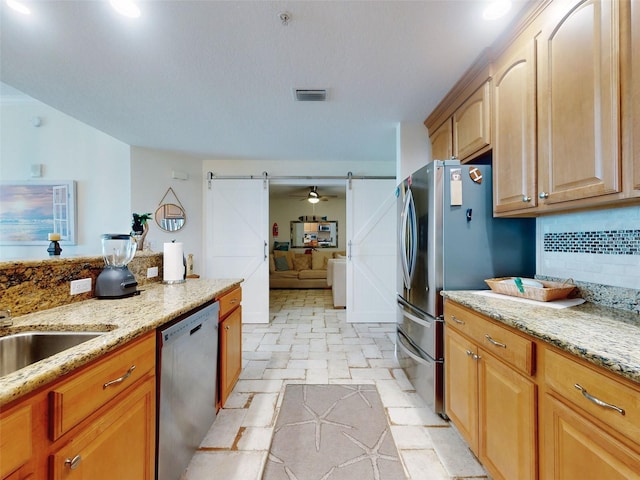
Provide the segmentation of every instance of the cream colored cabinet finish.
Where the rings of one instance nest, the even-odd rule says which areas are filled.
[[[537,479],[536,430],[536,409],[537,387],[533,380],[520,372],[533,372],[533,342],[458,305],[446,301],[445,308],[445,411],[468,443],[471,449],[495,479]]]
[[[536,166],[536,138],[535,45],[533,35],[519,40],[494,63],[493,100],[493,180],[494,210],[496,214],[537,207],[538,200]]]
[[[606,195],[621,191],[619,37],[619,2],[610,0],[556,0],[544,13],[544,25],[537,42],[538,92],[538,186],[542,205]]]
[[[467,99],[464,102],[455,112],[452,117],[453,137],[453,155],[462,161],[469,159],[475,153],[491,145],[491,116],[490,93],[490,81],[487,81]]]
[[[543,458],[543,477],[551,479],[586,478],[619,479],[640,478],[640,422],[640,388],[629,385],[611,375],[561,353],[544,348],[544,365],[545,393],[541,410],[541,422]],[[595,399],[610,405],[610,408],[597,403]]]
[[[449,160],[453,155],[453,141],[452,120],[448,119],[430,135],[432,160]]]

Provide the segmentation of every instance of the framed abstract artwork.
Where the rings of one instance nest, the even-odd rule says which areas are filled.
[[[40,180],[36,181],[12,181],[0,182],[0,245],[44,245],[49,243],[47,234],[54,233],[60,234],[60,243],[70,245],[76,244],[76,182],[68,180],[60,181]]]

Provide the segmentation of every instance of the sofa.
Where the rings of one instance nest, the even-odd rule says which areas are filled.
[[[344,252],[320,250],[312,250],[307,254],[303,249],[299,252],[291,250],[284,251],[274,250],[269,256],[269,282],[270,288],[291,289],[328,288],[327,279],[327,272],[328,260],[332,258],[345,255]]]

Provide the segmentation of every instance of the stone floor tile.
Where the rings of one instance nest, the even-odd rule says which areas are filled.
[[[448,480],[450,479],[439,460],[434,450],[400,450],[400,454],[403,460],[405,468],[409,475],[411,480]]]
[[[389,417],[392,425],[405,425],[428,426],[448,426],[448,422],[447,422],[437,415],[427,407],[421,408],[404,408],[390,407],[388,410]]]
[[[475,477],[485,475],[485,471],[454,428],[428,428],[427,431],[431,438],[435,450],[447,473],[453,478]]]
[[[273,434],[274,427],[246,427],[242,432],[240,438],[237,443],[238,450],[249,450],[268,451],[270,447]]]
[[[275,422],[274,414],[279,392],[275,393],[259,393],[255,394],[242,422],[242,426],[266,427],[273,426]]]
[[[264,370],[263,379],[305,379],[306,375],[305,369],[285,368],[287,369],[268,369]]]
[[[239,429],[241,427],[247,413],[246,409],[221,409],[218,413],[214,422],[201,443],[201,447],[212,448],[232,448]]]
[[[221,452],[213,451],[198,451],[192,459],[187,470],[180,480],[210,480],[213,478],[218,478],[226,480],[260,480],[262,472],[267,456],[267,451],[225,451]]]
[[[377,368],[350,368],[352,379],[392,379],[389,369]]]
[[[433,443],[425,428],[420,426],[391,426],[390,428],[395,442],[398,449],[433,449]]]

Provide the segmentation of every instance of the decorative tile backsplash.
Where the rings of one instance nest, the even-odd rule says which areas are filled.
[[[566,279],[570,278],[581,282],[640,290],[640,206],[631,206],[609,209],[546,216],[537,218],[537,275]]]
[[[640,230],[603,230],[599,231],[588,231],[556,233],[544,233],[544,252],[551,252],[585,253],[594,254],[623,255],[640,255]]]

